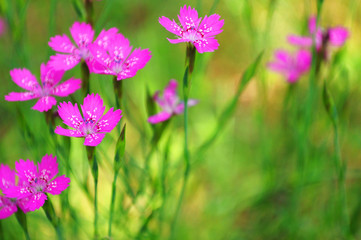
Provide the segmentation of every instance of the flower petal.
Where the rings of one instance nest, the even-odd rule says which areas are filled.
[[[17,162],[15,162],[15,168],[17,172],[17,174],[19,178],[19,185],[29,184],[35,182],[35,180],[37,176],[37,170],[36,166],[33,161],[31,161],[28,159],[25,161],[21,159]]]
[[[220,29],[222,28],[224,24],[224,20],[219,20],[220,18],[221,17],[217,14],[213,14],[209,17],[205,16],[200,25],[198,31],[202,33],[204,37],[208,37],[216,35],[222,32],[224,30]]]
[[[193,43],[199,53],[209,52],[213,52],[214,50],[218,49],[219,45],[218,41],[214,38],[200,38],[202,39],[195,40]]]
[[[89,146],[96,146],[101,143],[101,142],[103,139],[105,135],[105,133],[95,133],[93,134],[87,135],[85,138],[84,145]]]
[[[198,18],[198,14],[196,10],[194,8],[192,9],[190,5],[187,9],[187,7],[185,4],[184,7],[180,9],[180,15],[178,15],[178,18],[183,27],[184,30],[187,30],[192,28],[197,29],[201,20],[201,18]]]
[[[65,97],[73,93],[79,89],[81,88],[81,80],[79,79],[74,79],[72,78],[64,82],[52,89],[52,95],[58,96]]]
[[[25,101],[37,98],[41,95],[37,94],[35,94],[31,92],[10,92],[9,94],[5,96],[5,100],[8,101]]]
[[[51,96],[43,96],[45,97],[41,97],[37,102],[32,108],[33,109],[42,112],[50,110],[52,107],[52,106],[56,105],[57,102],[55,98]]]
[[[152,124],[157,124],[157,123],[165,121],[169,119],[169,118],[173,115],[167,112],[163,111],[164,112],[161,112],[155,115],[153,115],[148,118],[148,122]]]
[[[64,176],[66,175],[63,175],[56,178],[49,184],[45,190],[45,192],[47,192],[54,195],[58,195],[68,187],[70,182],[70,178],[66,177]]]
[[[66,53],[72,53],[75,48],[76,48],[73,44],[69,38],[69,37],[64,34],[62,36],[58,35],[54,37],[51,37],[49,42],[48,43],[48,44],[54,51]]]
[[[88,121],[92,120],[94,123],[95,124],[102,116],[104,112],[105,108],[103,101],[99,95],[97,93],[95,96],[93,92],[92,94],[88,94],[84,99],[83,105],[81,105],[81,107],[83,114],[85,120]]]
[[[15,203],[12,202],[7,198],[3,196],[0,196],[0,219],[4,219],[10,216],[17,211],[17,207]]]
[[[308,25],[309,31],[312,35],[313,34],[316,32],[317,27],[316,23],[317,19],[316,16],[312,16],[309,18]]]
[[[190,42],[190,40],[189,39],[181,38],[175,39],[171,39],[167,38],[167,39],[170,43],[175,44],[183,42]]]
[[[332,45],[339,47],[343,45],[349,36],[349,32],[346,28],[342,27],[336,27],[329,29],[329,40]]]
[[[58,165],[56,156],[53,157],[50,153],[50,155],[46,154],[42,159],[40,163],[38,164],[38,168],[39,172],[38,177],[41,178],[46,181],[50,181],[58,172]]]
[[[20,199],[28,197],[32,195],[32,194],[29,187],[25,186],[13,186],[11,187],[6,189],[2,192],[4,193],[6,197],[11,198],[15,198]],[[24,184],[24,185],[29,183],[27,182],[25,180],[21,182],[25,183]]]
[[[115,111],[113,111],[113,108],[110,108],[108,112],[101,118],[101,120],[97,123],[95,131],[98,132],[111,132],[118,123],[122,117],[121,112],[123,112],[119,109]]]
[[[175,109],[175,111],[174,109],[175,114],[182,114],[184,111],[184,102],[183,102],[179,104],[178,104]],[[194,106],[194,105],[198,104],[199,101],[195,99],[188,99],[187,106],[188,104],[188,107]]]
[[[71,34],[74,40],[79,47],[82,47],[87,46],[87,45],[92,43],[94,36],[94,31],[91,26],[90,24],[84,23],[75,22],[70,29]]]
[[[57,70],[55,70],[47,64],[47,65],[43,63],[41,66],[40,71],[41,69],[41,78],[40,76],[43,86],[43,88],[48,89],[52,88],[54,86],[59,82],[60,82],[64,74],[64,71],[62,70],[55,71]]]
[[[2,164],[0,166],[0,189],[3,190],[15,185],[15,171],[11,169],[10,168],[9,166]]]
[[[310,69],[312,60],[312,56],[310,52],[305,50],[300,50],[297,52],[296,59],[296,67],[300,73],[302,73],[306,72]]]
[[[35,77],[29,70],[24,68],[25,69],[14,69],[10,71],[10,75],[12,79],[16,84],[22,88],[30,91],[34,91],[35,89],[40,88],[40,86]]]
[[[151,52],[147,49],[142,50],[139,48],[134,50],[127,60],[124,62],[123,67],[123,71],[120,72],[117,76],[117,80],[120,80],[132,77],[136,75],[137,71],[145,66],[148,62],[152,56],[151,57]]]
[[[129,44],[129,40],[122,35],[122,34],[119,33],[115,35],[115,36],[111,41],[107,49],[108,53],[109,51],[109,56],[112,60],[113,61],[119,62],[123,62],[128,56],[130,53],[132,48]]]
[[[58,113],[64,124],[68,125],[70,127],[77,129],[83,123],[83,119],[81,115],[80,114],[79,109],[76,103],[75,103],[74,107],[69,101],[68,103],[64,102],[58,105]]]
[[[25,208],[31,211],[34,211],[38,209],[44,205],[45,201],[46,199],[47,201],[47,196],[43,193],[42,192],[38,192],[29,197],[29,200]]]
[[[287,37],[289,43],[297,46],[304,47],[311,47],[313,43],[313,41],[311,37],[306,37],[294,35],[289,35],[288,38]]]
[[[76,130],[69,129],[65,129],[59,126],[57,126],[54,132],[57,134],[70,137],[84,137],[84,135],[83,134]]]
[[[112,28],[108,30],[102,30],[95,41],[94,40],[94,44],[105,49],[107,49],[113,37],[117,34],[118,30],[117,28]]]
[[[178,36],[182,36],[182,32],[183,32],[182,28],[178,26],[178,25],[174,20],[172,21],[166,17],[163,16],[159,18],[159,23],[170,32]]]
[[[73,54],[69,55],[65,54],[57,54],[54,56],[50,56],[50,60],[48,63],[50,67],[54,68],[54,70],[64,70],[66,71],[72,68],[77,65],[80,61],[81,59],[79,55]]]

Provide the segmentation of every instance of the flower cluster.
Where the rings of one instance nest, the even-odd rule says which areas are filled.
[[[45,155],[37,167],[33,161],[20,159],[19,161],[15,163],[16,172],[12,170],[6,165],[1,164],[0,169],[0,188],[5,195],[6,196],[0,196],[0,219],[8,217],[17,211],[18,206],[23,212],[33,211],[42,207],[47,199],[46,193],[49,193],[53,195],[58,195],[68,187],[71,180],[63,175],[58,177],[54,177],[58,174],[58,167],[57,158],[50,155]],[[15,176],[18,175],[18,184],[15,183]]]
[[[329,59],[328,58],[330,50],[329,50],[328,46],[337,47],[342,47],[349,36],[349,31],[345,28],[340,26],[324,29],[316,25],[316,17],[312,16],[309,20],[309,36],[301,36],[290,34],[287,39],[289,43],[300,48],[296,53],[289,53],[284,50],[277,50],[275,53],[275,61],[268,63],[269,69],[280,73],[285,76],[286,80],[290,83],[296,82],[301,76],[309,71],[312,60],[312,56],[310,49],[314,44],[320,61]]]

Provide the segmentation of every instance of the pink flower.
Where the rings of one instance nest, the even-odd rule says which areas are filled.
[[[59,126],[56,127],[55,132],[56,134],[72,137],[85,137],[84,145],[89,146],[97,146],[102,140],[107,132],[111,132],[113,128],[117,125],[121,118],[122,117],[120,109],[113,111],[113,108],[110,108],[108,112],[103,116],[105,108],[103,101],[98,94],[94,95],[94,94],[88,95],[84,99],[83,105],[81,105],[82,112],[84,117],[82,117],[79,111],[77,104],[73,106],[71,102],[66,103],[66,102],[61,103],[58,107],[58,111],[59,115],[63,121],[63,123],[74,129],[65,129]]]
[[[14,213],[17,212],[17,208],[20,207],[24,213],[28,212],[29,210],[24,207],[27,203],[28,199],[23,199],[9,198],[5,196],[0,196],[0,219],[2,219],[6,218],[10,216]],[[15,185],[15,171],[10,169],[7,165],[0,164],[0,188],[3,192],[10,188],[14,187]]]
[[[62,36],[58,35],[50,38],[49,45],[54,51],[59,52],[55,56],[51,56],[49,62],[50,66],[57,70],[68,70],[72,68],[78,64],[82,59],[86,61],[88,65],[90,71],[92,72],[91,65],[93,59],[91,54],[89,48],[93,43],[94,31],[90,24],[84,23],[75,22],[70,29],[71,34],[75,43],[74,45],[67,35],[63,34]],[[105,47],[109,44],[109,40],[112,36],[116,34],[118,30],[116,28],[112,28],[106,31],[104,29],[99,35],[95,41],[94,44],[100,46]]]
[[[56,100],[54,96],[65,97],[73,93],[80,88],[81,80],[72,78],[60,84],[59,83],[65,71],[56,71],[50,68],[49,65],[42,64],[40,69],[41,71],[41,84],[38,83],[36,77],[27,69],[14,69],[10,71],[11,78],[17,85],[26,90],[29,90],[26,92],[12,92],[5,96],[5,101],[24,101],[39,98],[38,102],[31,108],[42,112],[47,111],[52,108],[53,105],[56,105]]]
[[[122,80],[128,78],[134,77],[139,69],[143,68],[151,58],[150,51],[147,49],[142,50],[141,48],[135,49],[131,54],[132,46],[129,45],[129,41],[123,35],[118,33],[119,34],[114,35],[109,42],[108,46],[104,48],[94,44],[90,48],[91,52],[94,57],[94,62],[92,67],[94,72],[100,74],[104,74],[113,75],[117,76],[117,80]]]
[[[272,70],[280,73],[284,75],[289,83],[294,83],[300,78],[302,74],[306,73],[309,69],[311,65],[312,56],[308,51],[304,50],[299,50],[296,55],[291,54],[284,50],[277,50],[275,53],[275,61],[267,64],[268,68]]]
[[[199,53],[208,52],[212,52],[217,49],[218,49],[219,45],[218,41],[217,41],[214,36],[222,32],[221,28],[222,28],[225,20],[219,20],[220,16],[216,14],[209,16],[210,17],[205,16],[201,22],[202,18],[198,18],[198,14],[196,10],[186,6],[180,9],[180,14],[177,16],[182,26],[183,27],[179,27],[175,20],[172,21],[166,17],[163,16],[159,18],[159,23],[164,27],[170,32],[178,36],[178,39],[168,39],[172,44],[183,42],[189,42],[193,44]]]
[[[172,115],[175,115],[183,113],[184,109],[184,102],[180,101],[179,96],[178,98],[176,90],[178,84],[176,80],[172,79],[166,87],[163,93],[163,96],[159,96],[159,91],[156,92],[153,97],[154,99],[162,109],[163,110],[159,113],[148,118],[148,122],[154,124],[168,120]],[[188,102],[188,106],[192,106],[197,105],[198,101],[194,99],[189,99]]]
[[[68,187],[70,182],[69,178],[65,177],[65,175],[60,176],[53,179],[58,173],[58,165],[57,161],[56,156],[49,155],[45,155],[42,159],[37,168],[33,161],[27,160],[25,161],[21,159],[15,163],[15,167],[19,178],[19,186],[14,186],[10,187],[4,191],[6,197],[11,198],[24,199],[28,199],[25,208],[31,211],[38,209],[44,205],[45,200],[47,200],[46,192],[54,195],[58,195]]]
[[[345,28],[340,26],[326,29],[326,30],[316,26],[316,17],[314,16],[309,19],[309,32],[311,36],[307,36],[289,35],[288,38],[288,42],[295,45],[302,47],[311,47],[313,43],[313,39],[312,38],[315,34],[315,42],[317,51],[319,51],[325,46],[329,43],[331,45],[335,47],[342,47],[345,42],[349,36],[349,31]]]

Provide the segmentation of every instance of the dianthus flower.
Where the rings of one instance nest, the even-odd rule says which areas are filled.
[[[81,80],[72,78],[60,84],[59,83],[65,71],[57,71],[49,67],[49,65],[42,64],[40,69],[41,73],[41,84],[39,84],[35,76],[27,69],[14,69],[10,71],[11,78],[17,85],[29,92],[12,92],[5,96],[5,101],[24,101],[39,98],[38,102],[31,108],[42,112],[47,111],[52,108],[53,105],[56,105],[56,100],[54,96],[65,97],[73,93],[80,88]]]
[[[125,38],[122,34],[118,33],[113,36],[109,42],[108,46],[106,48],[93,44],[90,48],[91,52],[94,57],[93,69],[94,73],[112,75],[117,76],[117,80],[121,80],[135,76],[138,70],[143,68],[151,58],[150,51],[147,49],[143,49],[137,48],[131,53],[132,48],[129,44],[129,40]]]
[[[18,210],[18,207],[21,208],[24,213],[28,212],[29,210],[25,207],[28,201],[28,198],[21,199],[11,198],[4,196],[0,196],[0,219],[2,219],[6,218],[10,216]],[[15,186],[15,171],[11,169],[8,165],[1,164],[0,167],[0,188],[3,192],[7,190],[7,189]]]
[[[94,44],[100,47],[107,47],[112,36],[116,34],[118,30],[116,28],[112,28],[108,30],[102,30],[97,38],[93,44],[94,32],[90,24],[84,23],[75,22],[70,29],[70,33],[75,43],[74,45],[67,35],[63,34],[62,36],[58,35],[50,38],[49,45],[54,51],[59,52],[55,56],[51,56],[49,62],[50,66],[57,70],[68,70],[72,68],[78,64],[83,59],[88,65],[90,72],[92,72],[92,64],[93,58],[89,50],[89,47]]]
[[[167,40],[173,44],[183,42],[189,42],[194,45],[199,53],[208,52],[212,52],[217,49],[218,49],[219,45],[218,41],[215,38],[215,36],[223,31],[222,28],[225,20],[220,20],[220,16],[218,14],[214,14],[207,17],[207,14],[203,19],[198,17],[198,12],[194,9],[185,5],[184,7],[180,9],[180,13],[178,16],[179,21],[182,27],[177,24],[175,20],[172,21],[166,17],[163,16],[159,18],[159,23],[164,27],[170,32],[178,36],[178,39],[169,39]]]
[[[317,51],[321,51],[323,47],[324,47],[328,44],[335,47],[341,47],[345,42],[349,36],[349,31],[344,27],[340,26],[324,29],[316,25],[316,17],[312,16],[309,20],[308,27],[310,36],[304,36],[292,35],[292,34],[288,36],[288,42],[295,45],[302,47],[311,47],[313,44],[313,36],[315,36],[315,43]]]
[[[311,65],[312,57],[309,51],[304,50],[300,50],[295,54],[291,54],[284,50],[277,50],[275,53],[275,58],[274,62],[267,63],[268,68],[272,70],[280,73],[284,75],[289,83],[294,83],[300,78],[302,74],[306,73],[309,69]]]
[[[148,122],[154,124],[165,121],[172,117],[174,115],[180,114],[183,113],[184,109],[184,102],[180,101],[179,97],[178,97],[176,89],[178,84],[176,80],[172,79],[169,83],[164,90],[163,95],[164,96],[159,96],[159,91],[158,91],[154,94],[153,98],[161,108],[162,110],[161,112],[148,118]],[[198,101],[194,99],[189,99],[188,102],[188,106],[192,106],[197,105]]]
[[[59,176],[53,179],[58,173],[58,165],[56,156],[49,155],[45,155],[42,159],[37,168],[33,161],[27,160],[25,161],[21,159],[15,163],[15,167],[19,178],[19,185],[10,187],[4,191],[6,197],[11,198],[24,199],[28,199],[27,203],[25,204],[25,208],[30,211],[33,211],[43,206],[45,201],[47,198],[46,192],[54,195],[58,195],[68,187],[70,182],[69,178],[65,177],[65,175]]]
[[[56,134],[72,137],[85,137],[84,145],[89,146],[97,146],[102,140],[107,132],[111,132],[118,123],[122,117],[120,109],[113,111],[113,108],[110,108],[108,112],[103,116],[105,108],[103,101],[98,94],[94,95],[94,94],[88,95],[84,98],[83,106],[82,104],[81,107],[83,114],[83,118],[79,111],[77,104],[73,105],[69,101],[68,103],[64,102],[59,104],[58,109],[58,113],[64,124],[74,129],[65,129],[59,126],[56,127],[55,132]]]

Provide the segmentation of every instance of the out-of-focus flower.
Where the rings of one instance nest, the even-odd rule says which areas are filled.
[[[207,18],[207,14],[203,19],[198,17],[198,12],[194,9],[185,5],[184,7],[180,9],[180,13],[178,17],[182,27],[177,24],[175,20],[172,21],[166,17],[163,16],[159,18],[159,23],[164,27],[170,32],[178,36],[178,39],[168,39],[172,44],[183,42],[189,42],[193,44],[199,53],[208,52],[212,52],[217,49],[218,49],[219,45],[218,41],[215,38],[215,36],[223,31],[222,28],[225,20],[220,20],[220,16],[218,14],[214,14],[208,17]]]
[[[92,68],[95,73],[113,75],[117,76],[117,80],[122,80],[128,78],[134,77],[139,69],[143,68],[151,58],[151,52],[147,49],[135,49],[131,54],[132,46],[129,45],[129,41],[123,35],[118,33],[111,38],[107,47],[105,48],[98,45],[94,43],[90,48],[91,52],[94,57],[94,60]]]
[[[41,112],[50,110],[54,104],[56,106],[56,100],[54,96],[65,97],[73,93],[80,88],[81,80],[72,78],[60,84],[59,83],[65,71],[57,71],[51,68],[49,65],[42,64],[40,69],[41,71],[41,84],[38,83],[36,77],[27,69],[14,69],[9,72],[14,82],[23,89],[28,90],[27,92],[11,92],[5,96],[5,101],[24,101],[39,98],[38,102],[31,108]]]
[[[292,34],[288,36],[288,42],[295,45],[302,47],[311,47],[313,44],[313,36],[315,36],[315,42],[317,51],[321,51],[323,47],[324,47],[328,44],[335,47],[342,47],[349,36],[349,31],[344,27],[340,26],[324,29],[320,27],[317,27],[316,22],[316,17],[312,16],[309,20],[309,24],[308,24],[310,36],[300,36]]]
[[[55,132],[56,134],[72,137],[85,137],[84,145],[89,146],[97,146],[102,140],[107,132],[111,132],[118,123],[122,117],[120,109],[113,111],[113,108],[110,108],[108,112],[103,116],[105,108],[103,101],[98,94],[87,95],[84,99],[83,105],[81,107],[83,114],[83,118],[79,111],[77,104],[73,105],[69,101],[68,103],[64,102],[59,104],[58,108],[58,112],[60,117],[63,121],[63,123],[74,129],[65,129],[59,126],[56,127]]]
[[[159,91],[158,91],[154,94],[153,98],[161,108],[162,110],[161,112],[148,118],[148,122],[154,124],[165,121],[172,117],[174,115],[183,113],[184,109],[184,102],[180,101],[179,97],[178,97],[176,89],[178,84],[176,80],[172,79],[169,83],[164,90],[163,95],[164,96],[159,96]],[[197,104],[198,100],[193,99],[189,99],[187,103],[188,106],[193,106]]]
[[[6,23],[4,19],[5,18],[0,17],[0,36],[1,36],[5,33],[6,27]]]
[[[28,198],[23,199],[9,198],[5,196],[0,196],[0,219],[2,219],[6,218],[10,216],[17,211],[17,208],[20,207],[24,213],[30,211],[24,206],[26,206],[28,199]],[[15,186],[15,171],[11,169],[8,165],[1,164],[0,167],[0,188],[3,192],[7,190],[7,189]]]
[[[49,45],[54,51],[59,52],[55,56],[51,56],[49,63],[51,67],[57,70],[68,70],[72,68],[78,64],[82,59],[87,62],[90,72],[92,72],[91,65],[93,59],[91,54],[88,48],[93,44],[99,46],[105,47],[109,44],[109,40],[116,34],[118,30],[116,28],[112,28],[108,30],[102,30],[97,39],[93,42],[94,35],[94,31],[90,24],[84,23],[75,22],[70,29],[71,36],[75,42],[74,45],[67,35],[63,34],[62,36],[58,35],[50,38]]]
[[[30,211],[38,209],[44,205],[45,200],[47,200],[46,192],[54,195],[58,195],[68,187],[70,182],[69,178],[65,177],[65,175],[60,176],[53,179],[58,173],[58,165],[57,161],[56,156],[49,155],[45,155],[42,159],[37,168],[33,161],[27,160],[25,161],[21,159],[15,163],[15,167],[19,178],[19,186],[14,186],[10,187],[4,191],[6,197],[10,198],[25,199],[29,199],[24,207]]]
[[[275,60],[267,64],[268,68],[272,70],[280,73],[284,75],[289,83],[294,83],[304,74],[309,70],[311,65],[312,57],[309,51],[304,50],[300,50],[295,54],[291,54],[284,50],[277,50],[274,55],[275,55]]]

